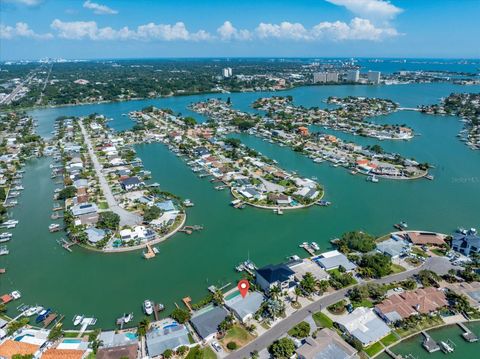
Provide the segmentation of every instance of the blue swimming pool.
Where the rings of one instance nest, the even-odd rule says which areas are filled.
[[[131,340],[137,339],[137,337],[135,333],[133,333],[127,332],[129,333],[125,333],[125,336]]]
[[[82,342],[82,340],[80,339],[68,339],[68,338],[63,340],[63,343],[74,344],[78,344]]]
[[[29,334],[24,334],[26,335],[22,335],[15,338],[14,340],[19,342],[22,341],[23,338],[26,337],[33,337],[33,335]]]

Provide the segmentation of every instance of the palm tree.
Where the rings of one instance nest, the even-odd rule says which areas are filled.
[[[294,291],[296,296],[295,299],[296,304],[298,301],[298,297],[302,294],[302,290],[297,286],[298,287],[295,287]]]
[[[269,294],[272,298],[277,299],[281,293],[281,290],[279,286],[278,285],[274,285],[276,286],[271,287],[269,291]]]
[[[149,330],[150,322],[149,318],[145,317],[143,320],[138,323],[137,332],[137,333],[141,338],[141,336],[145,336],[148,330]]]
[[[217,289],[213,294],[212,300],[216,305],[220,306],[224,304],[224,296],[221,290]]]

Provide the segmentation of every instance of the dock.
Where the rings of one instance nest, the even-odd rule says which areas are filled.
[[[73,249],[69,248],[77,244],[77,242],[70,242],[63,238],[62,238],[58,240],[57,239],[57,243],[61,245],[64,249],[70,252],[72,252],[72,250]]]
[[[310,245],[306,244],[301,244],[300,247],[304,249],[311,255],[309,256],[315,256],[315,252],[311,247]]]
[[[59,315],[56,313],[50,313],[45,319],[43,323],[44,324],[44,328],[48,327],[57,317]]]
[[[478,341],[478,337],[467,327],[463,324],[464,323],[459,322],[456,324],[465,332],[461,334],[463,335],[462,336],[466,341],[471,343],[476,342]]]
[[[155,320],[158,321],[159,319],[159,312],[163,311],[164,310],[164,306],[162,304],[158,303],[153,303],[153,308]]]
[[[150,259],[155,257],[156,255],[155,251],[153,249],[150,244],[147,243],[146,246],[147,251],[143,252],[143,255],[145,259]]]
[[[182,300],[182,301],[191,313],[192,311],[193,313],[193,308],[191,306],[192,299],[189,297],[184,297]]]
[[[429,353],[431,353],[439,351],[441,349],[439,345],[433,340],[427,332],[423,331],[421,333],[424,337],[424,339],[422,345]]]
[[[385,353],[391,357],[391,358],[396,359],[403,359],[403,356],[398,354],[393,353],[389,348],[386,348],[385,351]]]
[[[194,231],[198,231],[203,230],[203,226],[198,225],[195,225],[191,226],[184,226],[183,228],[179,229],[179,232],[181,232],[185,233],[189,235],[193,233]]]

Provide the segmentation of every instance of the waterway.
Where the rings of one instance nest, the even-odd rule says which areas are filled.
[[[462,330],[456,325],[455,325],[432,330],[428,332],[435,341],[450,341],[454,343],[454,352],[447,355],[450,358],[463,358],[468,359],[478,357],[478,351],[480,348],[480,341],[473,343],[467,343],[461,336]],[[391,349],[394,353],[403,355],[405,357],[420,359],[431,359],[444,358],[445,354],[441,351],[433,353],[429,353],[421,346],[423,335],[419,334],[404,341],[395,346]],[[480,322],[467,323],[467,327],[478,336],[480,336]],[[392,358],[384,353],[376,357],[379,359],[387,359]]]
[[[217,191],[207,179],[199,179],[182,161],[161,144],[139,145],[136,150],[161,188],[192,200],[196,206],[188,210],[187,224],[202,224],[206,229],[193,235],[178,234],[158,246],[161,251],[154,260],[145,261],[139,252],[116,254],[93,253],[75,246],[70,254],[55,242],[62,234],[50,234],[47,229],[50,222],[54,184],[50,178],[49,159],[33,160],[27,164],[24,179],[25,190],[17,207],[12,210],[12,217],[20,221],[9,244],[10,254],[0,258],[0,267],[6,267],[8,272],[0,277],[0,294],[19,289],[23,294],[22,302],[48,306],[66,315],[68,322],[76,313],[97,316],[100,328],[111,328],[116,317],[133,310],[137,320],[141,318],[141,303],[147,298],[164,303],[168,312],[187,295],[197,300],[204,296],[209,285],[221,285],[239,278],[232,268],[248,257],[259,265],[281,262],[288,255],[303,254],[297,244],[306,241],[316,241],[324,249],[330,249],[329,241],[346,231],[360,229],[379,235],[391,231],[393,223],[404,219],[412,228],[450,232],[458,226],[473,227],[478,226],[480,194],[480,152],[471,151],[455,137],[462,125],[457,118],[424,115],[416,112],[402,111],[374,120],[381,122],[398,122],[407,124],[422,135],[408,142],[388,142],[350,136],[353,140],[363,143],[380,143],[386,150],[398,152],[435,165],[435,180],[366,182],[364,177],[351,175],[344,169],[331,167],[325,163],[319,165],[292,151],[247,135],[239,135],[246,144],[279,161],[280,165],[309,177],[315,176],[325,186],[327,199],[334,203],[328,208],[314,207],[277,216],[273,212],[250,208],[236,210],[229,206],[230,196],[227,191]],[[406,107],[438,102],[439,98],[455,91],[480,91],[480,86],[461,87],[446,84],[392,86],[337,86],[307,87],[279,93],[256,93],[213,95],[223,98],[231,97],[234,107],[251,112],[250,104],[260,96],[293,95],[295,103],[307,106],[325,106],[324,100],[329,96],[363,96],[391,98]],[[203,95],[92,105],[40,109],[30,112],[39,124],[38,130],[41,135],[48,137],[58,116],[79,116],[96,112],[114,119],[109,124],[117,130],[128,129],[133,123],[123,113],[153,105],[201,118],[186,109],[188,104],[213,96]],[[16,314],[12,305],[8,313]]]

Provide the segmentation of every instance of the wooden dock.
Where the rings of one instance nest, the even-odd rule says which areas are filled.
[[[385,351],[385,353],[389,355],[391,358],[396,359],[403,359],[402,355],[399,355],[394,353],[388,348],[386,348]]]
[[[307,244],[307,245],[302,244],[302,245],[299,246],[302,248],[310,254],[310,256],[315,256],[315,252],[311,247],[311,246]]]
[[[45,325],[42,327],[46,328],[47,327],[57,318],[58,314],[56,313],[50,313],[45,319],[43,323]]]
[[[156,255],[156,254],[150,244],[147,243],[146,245],[146,249],[147,249],[144,253],[143,251],[143,255],[145,259],[150,259],[155,257]]]
[[[478,337],[467,327],[463,324],[463,323],[459,322],[457,324],[464,332],[463,334],[462,332],[462,337],[468,342],[473,343],[471,342],[476,342],[478,341]]]
[[[421,333],[424,337],[424,339],[422,345],[429,353],[432,353],[440,350],[441,349],[439,345],[433,340],[427,332],[423,331]]]
[[[70,242],[64,239],[65,238],[60,238],[62,239],[57,240],[57,244],[58,243],[66,250],[70,252],[72,252],[72,250],[73,249],[69,248],[77,244],[77,242]]]
[[[192,299],[189,297],[184,297],[182,300],[182,301],[191,313],[192,311],[193,313],[193,310],[191,306]]]

